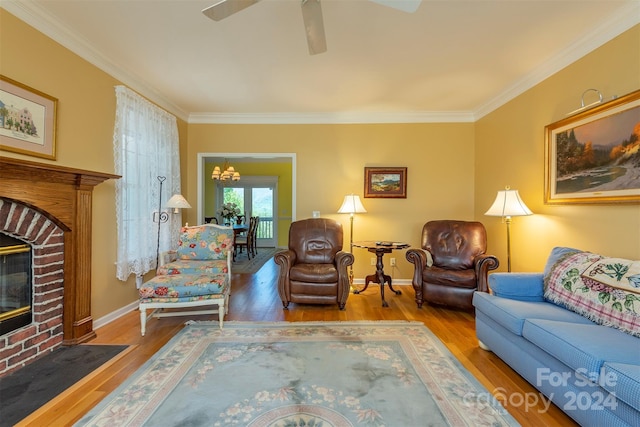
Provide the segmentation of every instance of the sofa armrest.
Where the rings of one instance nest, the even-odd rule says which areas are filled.
[[[489,275],[489,287],[492,293],[497,296],[510,299],[524,301],[544,301],[543,273],[494,273]]]
[[[488,271],[494,270],[498,268],[499,264],[497,257],[490,255],[483,254],[478,256],[474,261],[475,272],[477,280],[477,290],[483,292],[489,292],[488,283]]]

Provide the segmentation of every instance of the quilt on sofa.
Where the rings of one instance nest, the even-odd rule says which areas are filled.
[[[544,298],[549,301],[573,311],[601,325],[617,328],[630,334],[640,337],[640,261],[634,261],[617,258],[609,258],[589,252],[578,251],[573,253],[569,252],[560,258],[551,268],[545,279]]]

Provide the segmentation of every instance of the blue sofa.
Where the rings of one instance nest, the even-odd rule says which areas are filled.
[[[476,334],[483,349],[492,351],[574,420],[584,426],[640,426],[640,343],[637,314],[640,304],[632,291],[620,301],[608,301],[605,293],[598,294],[603,301],[612,303],[614,315],[619,310],[632,321],[631,326],[615,327],[592,314],[555,298],[549,293],[555,279],[559,280],[570,299],[573,294],[579,298],[593,289],[613,290],[588,279],[582,270],[574,265],[566,265],[568,257],[574,255],[579,251],[569,248],[554,248],[543,273],[495,273],[489,276],[490,293],[476,292],[473,299],[476,316]],[[565,276],[555,274],[554,268],[565,261]],[[578,286],[566,278],[585,279]],[[624,279],[630,282],[639,278],[638,274]],[[615,289],[615,297],[622,298],[621,290]],[[603,269],[594,268],[597,273]]]

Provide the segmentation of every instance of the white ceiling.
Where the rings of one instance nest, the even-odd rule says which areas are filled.
[[[639,0],[424,0],[413,15],[366,0],[321,0],[328,51],[314,56],[308,54],[299,0],[264,0],[217,23],[207,18],[200,11],[219,0],[2,0],[1,6],[181,118],[193,123],[212,122],[237,123],[474,121],[575,60],[640,22]],[[582,95],[576,92],[576,105]]]

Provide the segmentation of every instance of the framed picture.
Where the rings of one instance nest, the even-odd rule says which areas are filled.
[[[629,94],[559,121],[545,127],[545,204],[627,203],[640,203],[640,90]]]
[[[57,99],[15,81],[4,76],[0,75],[0,149],[49,159],[55,159],[56,113]]]
[[[365,167],[365,181],[364,198],[406,198],[407,180],[407,167]]]

